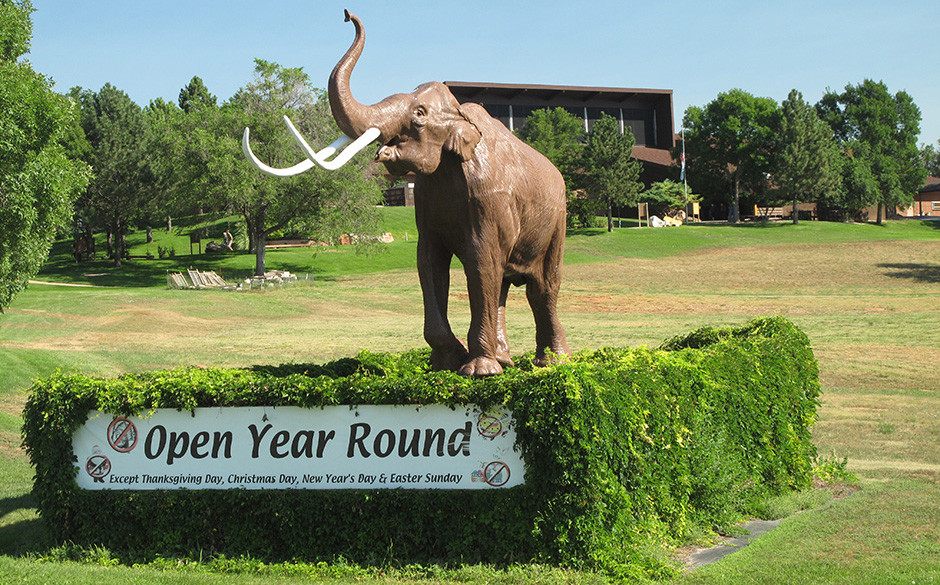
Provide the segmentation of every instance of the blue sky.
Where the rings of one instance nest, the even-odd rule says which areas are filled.
[[[789,0],[782,2],[723,0],[657,0],[650,2],[543,0],[539,2],[480,1],[298,0],[166,0],[161,2],[133,0],[33,0],[34,37],[29,59],[37,70],[53,78],[61,92],[75,85],[96,90],[109,81],[143,106],[156,97],[175,101],[180,90],[195,74],[202,78],[212,93],[224,100],[251,79],[254,57],[305,69],[316,86],[325,87],[330,70],[352,41],[353,26],[342,21],[344,7],[362,18],[367,36],[365,52],[352,78],[352,89],[361,102],[371,103],[431,80],[673,89],[676,131],[687,106],[707,104],[719,93],[737,87],[781,102],[793,87],[815,104],[827,89],[838,90],[868,78],[884,81],[891,92],[906,90],[922,110],[920,142],[936,145],[940,135],[940,77],[936,70],[940,55],[936,44],[937,0]]]

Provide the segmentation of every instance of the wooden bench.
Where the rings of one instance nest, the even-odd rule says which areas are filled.
[[[784,219],[792,215],[792,206],[784,207],[760,206],[755,204],[754,209],[754,218],[767,220],[774,219]]]

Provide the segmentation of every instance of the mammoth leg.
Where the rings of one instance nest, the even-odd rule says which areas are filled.
[[[555,236],[545,257],[541,272],[527,279],[526,295],[534,317],[536,328],[536,356],[532,363],[538,366],[546,366],[549,361],[546,356],[546,350],[559,354],[567,355],[569,352],[563,327],[558,319],[556,306],[560,286],[563,249],[563,230],[560,236]]]
[[[502,283],[502,288],[500,294],[498,313],[497,334],[497,347],[496,358],[502,365],[513,366],[514,364],[511,358],[508,342],[505,317],[505,306],[511,282],[505,278]]]
[[[465,264],[465,268],[471,312],[471,321],[468,336],[469,358],[458,371],[459,374],[469,376],[484,376],[501,374],[503,370],[499,360],[497,360],[499,343],[498,339],[501,292],[505,289],[502,266],[491,259],[478,260],[478,265]]]
[[[422,237],[418,241],[418,272],[423,295],[425,316],[424,333],[425,339],[432,349],[431,358],[431,366],[437,370],[457,370],[467,358],[467,349],[454,335],[447,318],[447,309],[449,286],[449,272],[452,255],[441,246],[434,243],[434,237]]]

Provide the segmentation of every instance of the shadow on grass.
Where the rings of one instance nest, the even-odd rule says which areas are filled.
[[[883,263],[876,265],[879,267],[889,269],[884,275],[894,278],[907,279],[929,283],[940,283],[940,265],[924,263]]]
[[[38,518],[30,518],[0,526],[0,555],[20,555],[41,552],[50,546],[51,540],[44,522]],[[31,493],[14,497],[0,499],[0,518],[19,511],[31,513],[36,505]]]
[[[254,254],[247,251],[221,254],[208,253],[149,259],[132,258],[123,262],[121,267],[114,267],[112,261],[103,259],[89,260],[76,263],[73,258],[60,254],[51,256],[35,279],[40,281],[77,283],[111,287],[165,287],[167,283],[167,274],[171,272],[181,272],[185,274],[188,269],[217,272],[221,270],[223,278],[230,282],[238,282],[253,275]],[[278,257],[277,268],[295,273],[309,273],[311,269],[309,258],[298,258],[292,262],[290,257]],[[317,274],[317,280],[331,280],[325,275]]]

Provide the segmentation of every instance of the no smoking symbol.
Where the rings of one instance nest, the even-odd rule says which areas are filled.
[[[109,474],[111,470],[111,464],[108,458],[103,455],[98,455],[96,454],[89,458],[86,463],[86,472],[93,478],[94,482],[99,482],[103,483],[103,478]]]
[[[506,463],[499,461],[495,461],[485,465],[483,472],[483,478],[486,483],[494,487],[499,487],[507,483],[510,477],[510,471],[509,467]]]
[[[116,451],[122,453],[127,453],[133,450],[137,443],[138,435],[136,427],[131,421],[126,418],[115,418],[108,428],[108,441],[110,446]]]

